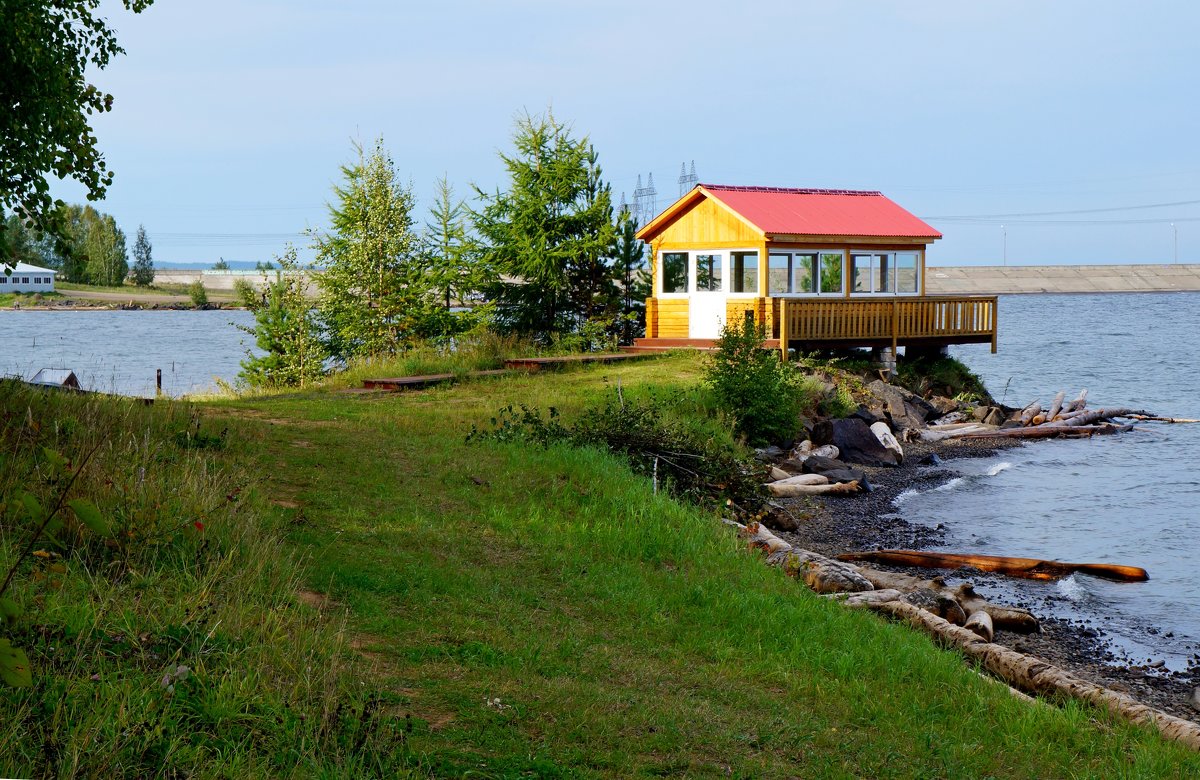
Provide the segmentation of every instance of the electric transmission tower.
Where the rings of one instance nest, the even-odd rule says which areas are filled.
[[[681,172],[678,180],[679,190],[679,197],[682,197],[694,187],[698,183],[694,159],[691,163],[690,172],[688,171],[685,163],[681,163]]]
[[[646,187],[642,185],[642,180],[639,173],[636,187],[633,194],[634,202],[632,215],[636,224],[641,228],[657,215],[656,200],[656,192],[652,173],[649,173]]]

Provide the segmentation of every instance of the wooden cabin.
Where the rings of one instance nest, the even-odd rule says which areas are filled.
[[[712,346],[725,323],[736,317],[751,317],[767,326],[768,345],[786,350],[852,347],[939,347],[961,343],[989,343],[996,350],[997,297],[993,296],[927,296],[924,285],[926,248],[942,234],[879,192],[710,185],[698,185],[641,229],[636,235],[651,246],[653,293],[647,304],[646,338],[637,341],[638,347]]]

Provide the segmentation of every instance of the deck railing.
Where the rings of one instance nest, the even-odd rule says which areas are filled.
[[[996,348],[997,296],[925,296],[909,298],[899,297],[883,299],[780,299],[779,333],[782,348],[786,350],[788,342],[890,342],[893,349],[902,342],[925,339],[953,343],[957,338],[966,341],[991,341],[993,352]]]

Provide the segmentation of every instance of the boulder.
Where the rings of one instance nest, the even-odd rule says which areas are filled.
[[[777,446],[772,445],[764,448],[755,449],[755,457],[760,461],[769,463],[777,461],[781,459],[785,456],[785,452]]]
[[[818,456],[812,456],[804,464],[806,473],[817,474],[826,478],[832,483],[858,482],[865,490],[869,490],[865,474],[861,470],[853,469],[840,460]]]
[[[884,447],[866,423],[858,418],[847,418],[832,421],[833,444],[839,449],[841,460],[850,463],[873,466],[899,466],[899,460],[894,452]]]
[[[960,403],[954,399],[943,396],[936,395],[927,400],[936,412],[938,416],[944,416],[958,411],[962,408]]]
[[[893,430],[912,429],[916,430],[924,427],[927,420],[932,419],[939,414],[928,402],[904,388],[886,383],[876,379],[866,387],[878,401]]]
[[[1006,417],[1002,410],[998,407],[989,407],[982,420],[985,425],[993,425],[999,427],[1006,421]]]

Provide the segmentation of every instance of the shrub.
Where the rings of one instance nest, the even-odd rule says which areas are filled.
[[[198,307],[202,307],[208,305],[208,300],[207,293],[200,279],[197,279],[188,286],[187,291],[193,304]]]
[[[807,383],[792,365],[781,362],[776,352],[761,347],[766,336],[765,327],[747,319],[726,324],[717,343],[717,351],[704,367],[704,379],[714,392],[720,408],[736,421],[737,429],[752,444],[791,440],[798,430],[800,412],[812,403],[813,394]]]
[[[493,429],[481,432],[474,425],[467,441],[526,441],[542,446],[564,443],[576,446],[593,446],[613,452],[629,463],[634,472],[653,479],[656,485],[677,497],[703,505],[721,504],[729,500],[742,507],[754,508],[762,504],[760,484],[764,481],[763,466],[743,455],[735,446],[669,417],[663,402],[652,399],[637,400],[625,399],[618,391],[601,403],[587,408],[574,423],[565,426],[555,408],[550,407],[545,414],[524,405],[504,407],[491,421]]]
[[[897,382],[911,391],[923,396],[938,395],[992,405],[994,401],[981,379],[961,362],[949,356],[921,355],[901,358],[897,366]]]

